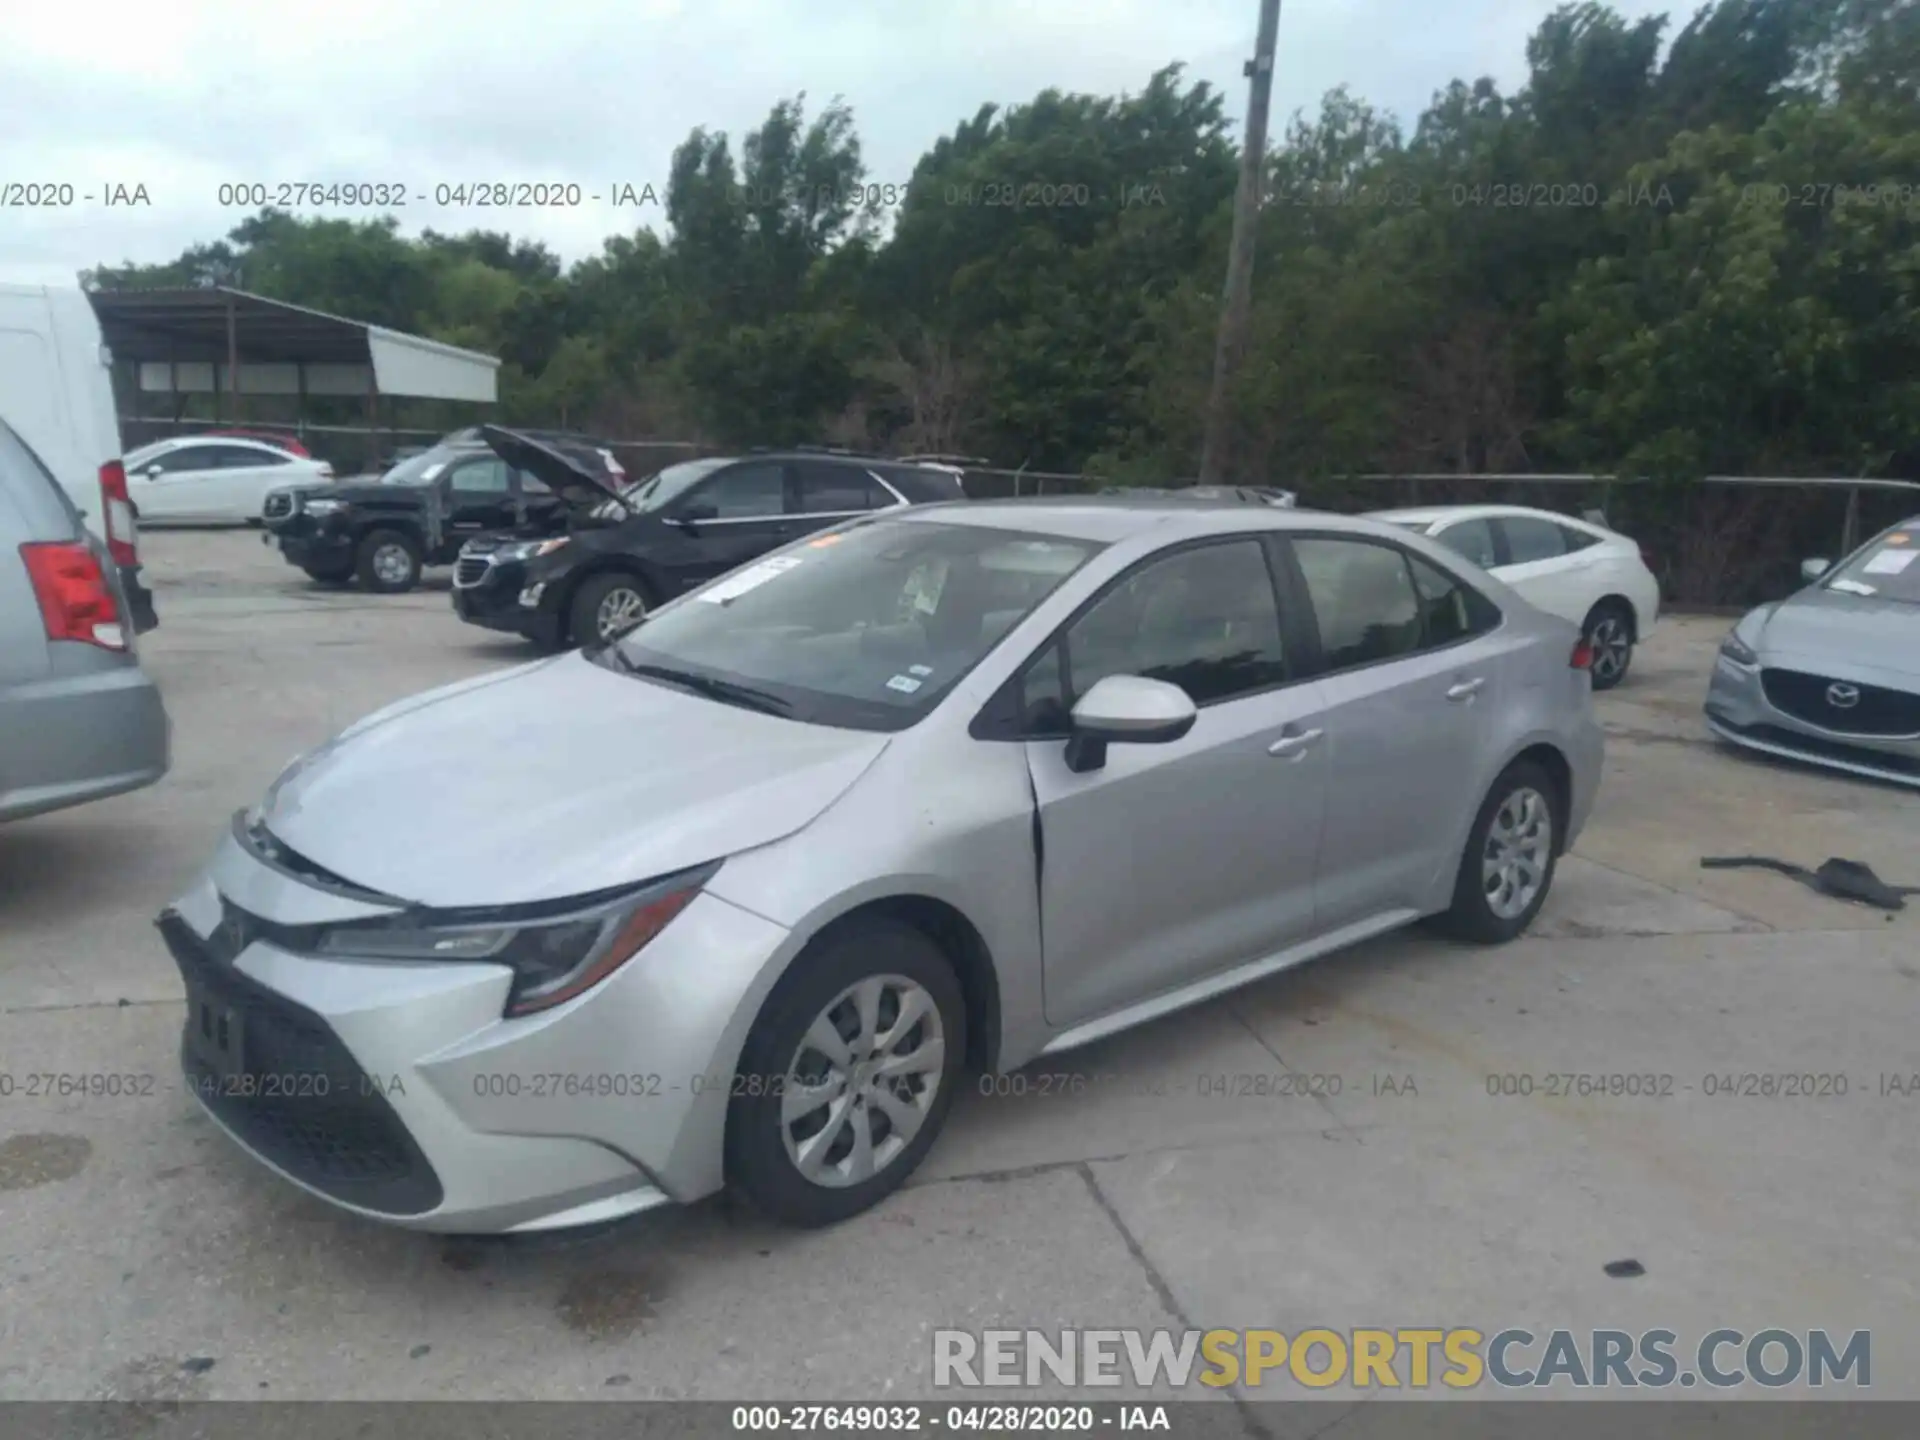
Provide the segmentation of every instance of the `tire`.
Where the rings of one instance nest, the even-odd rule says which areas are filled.
[[[568,610],[568,635],[576,646],[603,644],[625,633],[653,608],[647,585],[626,572],[609,572],[587,577],[575,592]],[[604,622],[615,614],[632,615],[632,621],[612,633],[607,632]],[[637,615],[631,608],[638,605]]]
[[[1597,692],[1612,689],[1623,681],[1631,664],[1634,645],[1634,619],[1631,609],[1621,601],[1610,599],[1597,603],[1583,626],[1583,636],[1593,653],[1591,676],[1592,688]]]
[[[422,549],[413,537],[401,531],[390,529],[376,529],[365,536],[357,546],[355,570],[362,588],[374,593],[402,593],[413,589],[418,583],[422,567]]]
[[[1451,907],[1436,919],[1436,927],[1455,938],[1481,944],[1503,944],[1517,937],[1533,922],[1551,889],[1564,821],[1557,786],[1542,765],[1522,759],[1509,766],[1493,783],[1473,823],[1459,864]],[[1510,908],[1496,903],[1495,896],[1507,892],[1492,890],[1496,877],[1489,873],[1491,843],[1496,839],[1496,825],[1505,828],[1524,815],[1527,795],[1534,797],[1536,819],[1545,821],[1530,871],[1537,879],[1537,887],[1523,904]],[[1524,867],[1504,872],[1517,877],[1529,871]]]
[[[898,1188],[921,1162],[944,1124],[964,1068],[967,1017],[960,987],[947,957],[923,933],[895,920],[863,920],[815,941],[768,998],[743,1049],[735,1083],[747,1092],[730,1101],[727,1124],[728,1176],[763,1214],[787,1225],[814,1227],[835,1223],[870,1208]],[[896,1035],[893,1056],[921,1058],[925,1067],[894,1078],[891,1106],[873,1098],[886,1080],[873,1081],[864,1058],[852,1074],[866,1079],[857,1107],[846,1106],[846,1061],[883,1052],[860,1044],[858,995],[869,985],[878,991],[875,1015],[882,1040],[897,1026],[901,1004],[911,998],[928,1007],[911,1028]],[[849,1047],[839,1068],[809,1038],[819,1020],[826,1020]],[[783,1117],[813,1084],[830,1084],[839,1076],[840,1094]],[[799,1156],[826,1136],[817,1179],[802,1170]],[[858,1148],[863,1128],[873,1169],[862,1176]],[[903,1145],[895,1116],[919,1118]]]

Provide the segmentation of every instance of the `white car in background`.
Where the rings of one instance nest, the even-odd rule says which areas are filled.
[[[334,468],[325,461],[296,457],[268,443],[235,437],[202,436],[167,439],[143,447],[123,457],[129,493],[141,525],[172,524],[238,525],[259,523],[267,492],[285,486],[332,482]]]
[[[1635,542],[1600,525],[1551,512],[1518,506],[1464,505],[1377,511],[1368,517],[1424,534],[1493,574],[1538,608],[1579,625],[1592,650],[1591,678],[1595,690],[1609,689],[1625,678],[1635,645],[1646,638],[1657,621],[1660,599],[1658,583]]]

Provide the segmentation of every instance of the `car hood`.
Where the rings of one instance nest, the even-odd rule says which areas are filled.
[[[509,465],[538,479],[572,508],[587,510],[620,498],[620,487],[610,474],[597,473],[588,463],[591,455],[579,459],[545,442],[499,426],[483,425],[478,428],[487,445]],[[599,457],[611,462],[610,453],[601,450]]]
[[[1825,589],[1808,589],[1760,614],[1751,643],[1764,662],[1835,676],[1920,688],[1920,606],[1870,596],[1856,596]]]
[[[284,846],[359,886],[427,907],[508,905],[569,897],[637,882],[773,842],[806,826],[845,792],[888,745],[887,735],[809,725],[734,707],[603,668],[576,652],[415,696],[363,720],[291,767],[273,786],[261,808],[264,825]]]

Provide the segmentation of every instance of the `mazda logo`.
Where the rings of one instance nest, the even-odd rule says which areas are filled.
[[[1860,701],[1860,691],[1858,687],[1844,682],[1829,685],[1825,693],[1828,704],[1834,709],[1845,710],[1855,707]]]

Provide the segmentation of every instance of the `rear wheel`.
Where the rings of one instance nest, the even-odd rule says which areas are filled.
[[[1560,820],[1556,785],[1542,766],[1530,760],[1520,760],[1504,771],[1491,787],[1471,829],[1459,864],[1452,906],[1436,920],[1439,928],[1455,937],[1486,945],[1512,941],[1530,925],[1548,896],[1556,866]]]
[[[730,1175],[763,1212],[781,1222],[805,1226],[831,1224],[870,1208],[903,1183],[933,1145],[958,1087],[966,1046],[966,1013],[961,989],[946,956],[923,933],[896,921],[873,918],[817,940],[769,998],[743,1048],[726,1128]]]
[[[627,633],[644,619],[650,608],[649,599],[644,586],[632,576],[621,572],[588,577],[575,593],[569,612],[569,632],[574,644],[582,646],[607,643]]]
[[[1631,662],[1634,645],[1634,625],[1631,610],[1618,600],[1604,600],[1594,607],[1583,628],[1583,634],[1592,654],[1591,680],[1594,691],[1610,690],[1624,679]]]
[[[401,593],[412,589],[419,581],[422,565],[422,554],[418,543],[404,532],[380,528],[362,538],[356,552],[356,572],[363,588],[376,593]]]

